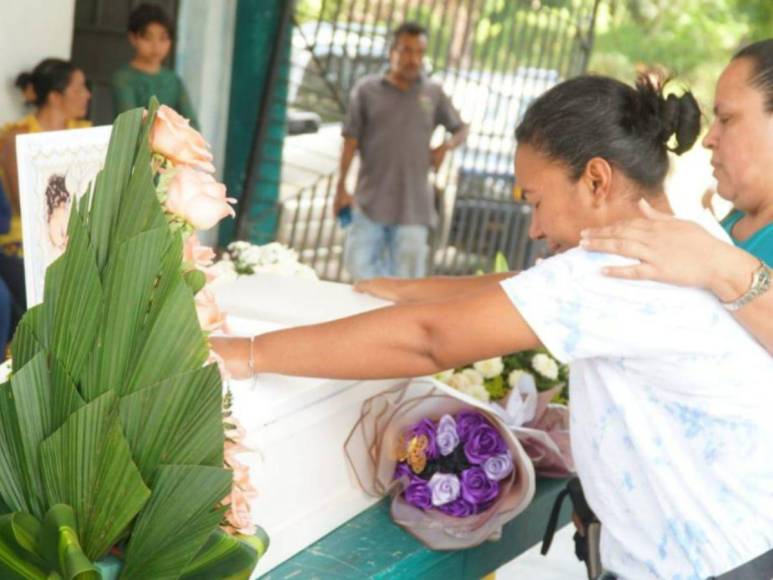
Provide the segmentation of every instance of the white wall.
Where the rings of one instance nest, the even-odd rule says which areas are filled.
[[[41,59],[49,57],[70,59],[73,30],[75,0],[0,0],[0,92],[0,125],[20,118],[27,112],[23,105],[20,91],[14,87],[14,81],[20,72],[32,69]]]

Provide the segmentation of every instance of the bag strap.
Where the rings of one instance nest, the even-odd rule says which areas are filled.
[[[570,493],[567,487],[556,496],[548,522],[541,548],[541,554],[545,556],[548,552],[551,545],[555,533],[559,515],[564,500]]]

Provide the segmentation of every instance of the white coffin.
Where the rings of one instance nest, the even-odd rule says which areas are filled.
[[[395,385],[400,381],[370,381],[360,382],[288,377],[276,375],[261,375],[254,381],[233,381],[234,413],[248,431],[247,444],[257,451],[254,455],[244,455],[259,495],[252,505],[254,521],[268,531],[272,544],[258,567],[258,573],[264,574],[340,525],[376,501],[359,490],[350,475],[343,453],[343,444],[358,417],[363,400]],[[218,302],[229,313],[228,322],[231,334],[250,335],[287,327],[326,321],[385,306],[387,302],[353,292],[348,285],[297,278],[258,275],[244,278],[215,289]]]

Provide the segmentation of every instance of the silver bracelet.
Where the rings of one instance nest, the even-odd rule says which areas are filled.
[[[751,285],[747,291],[736,300],[729,302],[722,302],[723,306],[730,311],[736,311],[738,310],[769,290],[773,284],[773,271],[762,261],[760,267],[753,273]]]
[[[253,350],[255,336],[251,336],[250,339],[249,351],[248,362],[248,369],[250,373],[251,378],[255,376],[254,359],[254,348]]]

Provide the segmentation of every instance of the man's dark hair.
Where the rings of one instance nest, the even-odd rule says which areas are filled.
[[[150,24],[158,24],[165,28],[171,39],[174,39],[174,24],[163,8],[155,4],[143,3],[135,8],[129,15],[128,30],[131,33],[137,35],[143,35]]]
[[[415,36],[427,36],[427,29],[423,26],[415,22],[411,22],[409,21],[402,24],[395,29],[392,36],[392,40],[391,49],[394,49],[400,37],[404,35]]]
[[[744,58],[752,61],[753,67],[753,72],[750,80],[751,84],[762,92],[765,99],[765,108],[768,113],[773,113],[773,39],[766,39],[749,45],[734,55],[733,60]]]
[[[565,162],[574,181],[581,177],[590,159],[600,157],[621,170],[632,180],[650,191],[660,190],[669,166],[668,151],[680,154],[691,148],[700,133],[701,116],[698,103],[689,91],[680,96],[663,94],[662,87],[656,85],[646,77],[640,77],[635,87],[609,77],[586,75],[567,80],[553,87],[533,102],[516,130],[516,139],[519,144],[527,144],[554,160]]]

